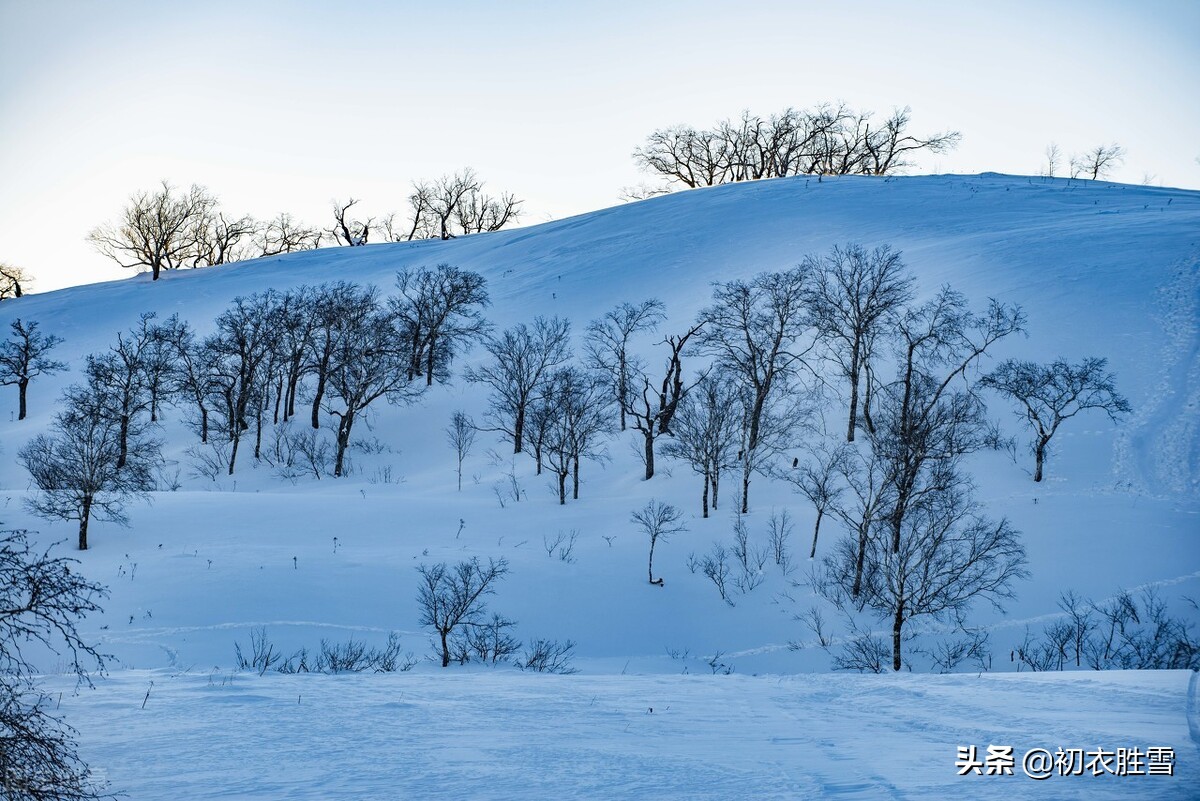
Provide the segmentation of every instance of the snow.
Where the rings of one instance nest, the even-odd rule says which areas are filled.
[[[65,717],[80,730],[83,755],[133,798],[162,798],[164,786],[188,798],[515,797],[944,797],[1195,797],[1199,792],[1196,684],[1184,673],[1015,674],[1008,655],[1025,631],[1055,617],[1058,592],[1069,588],[1100,601],[1120,589],[1157,588],[1179,613],[1197,618],[1181,598],[1200,594],[1200,192],[987,174],[971,176],[773,180],[679,193],[538,226],[438,242],[329,249],[217,268],[79,287],[0,303],[0,327],[19,315],[66,339],[56,353],[73,371],[32,383],[29,420],[0,419],[0,522],[71,543],[72,527],[31,518],[22,508],[29,480],[14,458],[19,446],[46,427],[61,388],[77,378],[86,354],[106,347],[143,312],[177,313],[202,330],[238,294],[341,279],[389,288],[397,269],[444,262],[485,275],[493,302],[487,316],[500,327],[554,313],[572,319],[576,347],[585,324],[617,303],[659,297],[667,306],[666,333],[685,326],[708,301],[711,282],[786,267],[841,242],[901,249],[926,297],[947,281],[981,308],[988,296],[1025,307],[1030,337],[1003,341],[994,358],[1106,357],[1135,413],[1120,425],[1086,414],[1063,425],[1041,485],[1031,482],[1032,457],[980,454],[970,464],[988,514],[1007,515],[1023,534],[1031,573],[1004,614],[980,606],[970,620],[991,630],[992,672],[945,676],[919,672],[876,677],[828,673],[829,659],[795,617],[811,603],[803,557],[788,576],[768,565],[763,585],[727,606],[704,576],[687,570],[688,556],[732,538],[733,480],[723,486],[723,508],[707,521],[699,518],[699,480],[685,467],[660,458],[659,475],[644,483],[628,432],[609,443],[610,463],[584,465],[581,498],[560,508],[547,478],[504,443],[481,434],[455,492],[454,458],[442,432],[455,408],[479,416],[485,395],[462,381],[431,389],[415,407],[377,409],[352,453],[355,473],[346,479],[283,481],[247,457],[234,477],[192,477],[180,412],[169,409],[164,436],[181,485],[131,509],[131,529],[95,522],[79,569],[111,587],[105,613],[85,621],[82,630],[116,658],[109,676],[75,697],[66,679],[56,678]],[[379,645],[394,630],[420,659],[430,652],[416,606],[416,565],[474,557],[508,558],[512,570],[489,603],[519,624],[517,636],[576,640],[576,676],[525,675],[511,669],[439,668],[424,661],[410,674],[335,677],[232,674],[233,646],[261,626],[283,652],[355,636]],[[956,777],[955,746],[992,743],[1028,748],[1172,746],[1179,757],[1176,777]],[[781,484],[754,479],[750,533],[762,543],[769,514],[786,509],[794,518],[793,551],[806,556],[814,513]],[[657,546],[654,565],[666,587],[646,585],[646,543],[628,517],[652,497],[683,508],[689,531]],[[572,562],[548,556],[542,543],[560,533],[579,532]],[[526,498],[500,506],[493,487],[512,469]],[[1014,434],[1021,430],[1005,401],[991,399],[992,413]],[[705,659],[719,653],[735,674],[712,676]],[[826,521],[817,556],[841,534]],[[0,409],[15,408],[15,390],[0,387]],[[649,336],[638,345],[654,365],[659,359]]]

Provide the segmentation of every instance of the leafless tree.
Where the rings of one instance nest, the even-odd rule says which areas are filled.
[[[83,578],[75,568],[75,560],[52,556],[50,549],[39,551],[31,547],[25,531],[0,531],[0,660],[5,674],[0,679],[0,776],[5,798],[38,801],[82,801],[107,797],[106,784],[93,775],[78,754],[74,731],[52,712],[51,700],[38,686],[33,677],[44,670],[29,662],[30,643],[38,643],[48,651],[61,653],[68,669],[74,672],[81,682],[90,683],[89,671],[104,672],[106,657],[77,630],[81,619],[101,610],[99,604],[108,594],[104,588]]]
[[[636,334],[655,330],[666,317],[664,304],[656,299],[648,299],[636,305],[626,302],[606,313],[601,319],[593,321],[588,325],[585,337],[585,350],[588,366],[608,376],[620,413],[620,430],[626,430],[627,403],[631,395],[631,376],[638,366],[635,358],[629,352],[630,339]]]
[[[328,375],[326,408],[338,421],[334,476],[344,476],[346,451],[349,445],[354,423],[366,412],[372,403],[382,398],[391,403],[405,403],[414,401],[423,387],[408,381],[406,356],[393,346],[397,334],[393,316],[372,297],[370,302],[356,307],[343,319],[339,345],[333,355]]]
[[[649,539],[649,554],[648,569],[649,583],[660,587],[665,584],[662,578],[655,579],[653,573],[653,556],[656,545],[660,542],[667,542],[671,536],[687,530],[682,521],[682,512],[672,505],[651,500],[643,508],[632,513],[631,520],[639,526]]]
[[[495,592],[495,584],[509,572],[506,559],[490,560],[485,568],[476,557],[468,561],[460,562],[452,568],[444,562],[436,565],[422,565],[417,568],[421,578],[418,585],[418,601],[421,611],[420,625],[432,627],[439,637],[442,668],[450,665],[450,636],[459,628],[471,628],[485,624],[486,605],[484,597]]]
[[[460,410],[456,410],[452,415],[450,423],[446,430],[447,440],[454,450],[457,461],[457,480],[458,490],[461,491],[462,485],[462,466],[470,452],[477,432],[474,423],[469,416]]]
[[[1023,417],[1035,435],[1032,445],[1036,461],[1034,481],[1041,482],[1048,445],[1061,424],[1081,412],[1090,409],[1102,410],[1115,422],[1123,415],[1132,411],[1128,401],[1116,391],[1114,374],[1106,372],[1107,359],[1091,357],[1075,364],[1059,359],[1047,365],[1024,361],[1007,360],[982,379],[981,383],[1016,401],[1022,407],[1017,416]]]
[[[208,351],[217,397],[215,408],[222,422],[222,432],[230,442],[228,474],[233,475],[243,433],[250,428],[251,413],[265,392],[268,379],[266,367],[271,356],[277,330],[280,294],[272,290],[238,298],[216,319],[216,332],[205,340],[205,347]]]
[[[585,458],[601,458],[602,452],[598,449],[599,438],[610,430],[611,424],[607,418],[607,408],[611,402],[604,384],[591,373],[574,367],[556,369],[551,375],[542,393],[547,416],[543,447],[547,461],[557,478],[560,504],[566,503],[566,479],[573,475],[573,499],[579,498],[579,473],[581,460]]]
[[[857,548],[851,537],[841,540],[833,553],[826,558],[815,585],[819,592],[843,609],[868,609],[892,626],[892,670],[901,670],[905,625],[917,617],[950,620],[961,627],[965,613],[976,600],[987,600],[999,609],[1003,600],[1013,597],[1012,584],[1027,575],[1025,553],[1018,534],[1006,520],[994,521],[981,517],[970,499],[970,486],[959,479],[944,490],[924,496],[905,518],[900,550],[893,550],[886,535],[869,537],[862,590],[856,599],[851,596]]]
[[[347,334],[346,321],[351,319],[356,309],[376,303],[376,291],[372,288],[364,289],[347,282],[340,281],[318,288],[313,310],[317,322],[311,338],[304,372],[315,377],[315,387],[311,410],[311,425],[313,429],[320,429],[320,414],[334,357]]]
[[[275,335],[273,339],[273,359],[276,367],[275,408],[273,417],[276,422],[290,420],[296,413],[296,399],[302,382],[308,370],[308,361],[321,320],[318,307],[328,288],[325,284],[318,287],[302,285],[282,294],[279,300]]]
[[[211,400],[219,391],[216,368],[213,362],[217,355],[201,341],[197,341],[194,331],[187,322],[179,319],[178,315],[173,315],[159,325],[160,338],[172,350],[171,394],[177,397],[186,397],[196,408],[198,419],[193,421],[202,443],[208,443],[209,427],[209,416]]]
[[[856,112],[845,105],[825,103],[806,111],[789,108],[765,118],[745,110],[738,119],[720,121],[710,130],[681,125],[655,130],[633,154],[638,166],[669,181],[693,188],[730,182],[805,174],[853,174],[888,175],[911,165],[911,155],[923,151],[940,154],[956,147],[962,136],[953,130],[920,137],[909,132],[911,109],[896,109],[882,124],[872,125],[872,112]]]
[[[189,267],[213,266],[240,261],[257,255],[251,240],[260,225],[249,215],[237,217],[218,210],[216,198],[210,198],[210,203],[203,207],[189,230],[193,243]]]
[[[912,298],[913,279],[896,251],[885,245],[869,251],[859,245],[835,246],[826,256],[806,258],[806,270],[813,276],[806,294],[812,319],[834,362],[850,384],[849,418],[846,441],[853,441],[857,425],[860,379],[867,370],[871,355],[890,318]]]
[[[832,499],[828,511],[839,520],[850,535],[850,542],[854,552],[853,580],[850,585],[849,596],[857,600],[861,593],[869,538],[877,533],[892,505],[889,497],[888,464],[873,448],[865,449],[849,447],[843,449],[843,458],[836,463],[843,491]]]
[[[68,388],[64,398],[63,409],[55,417],[48,434],[40,434],[19,450],[18,457],[39,491],[26,502],[31,512],[43,517],[79,521],[78,544],[80,550],[87,550],[88,523],[94,518],[127,525],[124,509],[128,501],[142,496],[154,487],[153,471],[160,459],[158,442],[147,435],[137,420],[124,430],[125,440],[122,444],[122,422],[110,412],[111,402],[104,397],[107,388],[93,384]],[[123,456],[126,462],[117,466]]]
[[[334,225],[325,231],[337,244],[345,246],[358,246],[367,244],[369,237],[374,226],[375,218],[368,218],[364,221],[351,217],[351,209],[361,201],[351,197],[347,202],[333,201]]]
[[[33,279],[25,269],[16,265],[0,262],[0,300],[20,298],[32,283]]]
[[[1047,147],[1044,154],[1046,159],[1046,177],[1053,178],[1058,168],[1062,162],[1062,152],[1059,146],[1055,142],[1051,142]]]
[[[389,304],[408,352],[408,376],[410,380],[423,374],[427,385],[432,385],[435,375],[440,372],[444,375],[455,353],[483,335],[488,327],[481,311],[490,304],[485,280],[481,275],[442,263],[432,270],[423,267],[399,272],[396,281],[398,295],[391,298]]]
[[[532,402],[553,370],[570,358],[569,336],[570,322],[557,317],[548,319],[538,316],[531,327],[522,323],[484,341],[485,347],[492,356],[492,361],[467,371],[467,380],[485,384],[493,390],[487,417],[493,427],[484,430],[498,431],[512,437],[515,453],[521,453],[527,413]]]
[[[700,353],[709,355],[737,381],[747,394],[745,440],[740,460],[742,464],[742,513],[749,512],[748,494],[751,472],[762,462],[763,420],[775,398],[785,393],[802,368],[811,370],[806,361],[817,343],[804,300],[811,277],[807,269],[802,266],[787,271],[760,274],[749,283],[737,280],[714,286],[712,305],[701,312],[701,320],[706,324],[698,339]]]
[[[704,372],[689,385],[683,379],[682,353],[691,338],[700,332],[704,324],[702,321],[680,335],[667,336],[662,342],[670,350],[661,382],[652,382],[648,374],[640,370],[631,382],[626,376],[628,393],[622,405],[627,406],[634,423],[634,427],[643,435],[643,458],[645,470],[645,480],[651,480],[655,471],[655,441],[659,436],[671,434],[671,426],[680,402],[704,376]]]
[[[732,382],[722,374],[709,374],[678,405],[672,424],[673,437],[663,449],[666,456],[685,461],[694,472],[703,477],[702,508],[703,518],[709,517],[710,497],[712,510],[718,508],[720,479],[722,472],[735,466],[743,415],[740,409],[740,396]]]
[[[65,363],[49,358],[48,353],[64,340],[56,335],[40,333],[38,322],[25,323],[19,318],[9,323],[12,333],[8,339],[0,343],[0,386],[17,385],[19,399],[18,420],[25,419],[27,412],[27,390],[32,379],[39,376],[53,374],[67,369]]]
[[[922,151],[938,154],[952,151],[962,139],[958,131],[948,131],[921,137],[907,133],[910,120],[911,109],[906,107],[894,111],[881,127],[865,132],[863,146],[865,153],[863,173],[878,176],[891,174],[912,165],[911,154]]]
[[[164,180],[159,191],[134,193],[117,222],[100,226],[90,232],[88,238],[99,251],[123,267],[150,269],[153,281],[158,279],[162,270],[194,265],[193,261],[196,251],[196,226],[215,205],[215,200],[205,188],[194,185],[186,192],[179,192]]]
[[[792,485],[793,490],[800,493],[812,503],[816,514],[810,559],[814,559],[822,520],[837,502],[844,489],[840,479],[844,471],[843,464],[850,457],[845,447],[830,446],[826,440],[820,440],[803,461],[796,460],[793,467],[777,466],[771,470],[771,475]]]
[[[903,519],[922,493],[937,490],[942,476],[963,455],[987,445],[989,432],[983,404],[969,380],[972,369],[995,342],[1024,329],[1024,315],[1020,308],[992,300],[986,313],[979,315],[970,312],[964,295],[944,286],[933,299],[904,313],[897,322],[895,344],[898,378],[881,392],[878,415],[882,421],[872,436],[872,446],[889,465],[887,471],[893,505],[890,514],[893,551],[900,552]]]
[[[1084,176],[1095,180],[1106,176],[1124,161],[1125,151],[1121,145],[1115,143],[1108,145],[1100,145],[1084,153],[1072,156],[1071,161],[1072,177]]]
[[[257,226],[253,238],[258,257],[265,257],[319,248],[324,234],[321,230],[307,226],[297,221],[289,213],[282,213],[271,220]]]

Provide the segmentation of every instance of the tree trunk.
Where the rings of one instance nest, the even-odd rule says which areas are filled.
[[[901,633],[904,620],[903,616],[904,604],[902,599],[897,605],[893,623],[893,670],[898,671],[902,668],[901,649]]]
[[[92,498],[86,495],[83,500],[83,505],[79,523],[78,550],[88,550],[87,536],[87,532],[90,514],[90,508],[92,504]]]
[[[578,501],[579,495],[579,475],[580,461],[578,457],[576,456],[573,461],[573,499]]]
[[[749,458],[743,460],[742,492],[741,514],[748,514],[748,489],[750,482],[750,476],[751,472]]]
[[[565,505],[566,495],[566,481],[569,471],[570,470],[562,470],[557,472],[559,497],[560,505]]]
[[[712,494],[711,505],[712,510],[716,511],[718,508],[719,473],[720,471],[714,470],[711,477]]]
[[[130,419],[128,415],[122,415],[120,423],[119,442],[119,453],[116,466],[119,469],[125,466],[127,460],[128,440],[128,432]]]
[[[1043,468],[1046,450],[1050,438],[1046,436],[1040,436],[1037,442],[1035,451],[1036,457],[1036,466],[1034,478],[1034,482],[1041,482],[1043,478]]]
[[[27,395],[28,379],[23,379],[18,381],[19,400],[19,407],[18,420],[25,420],[27,412]]]
[[[649,424],[644,432],[644,450],[645,472],[645,480],[650,480],[654,475],[654,437],[653,424]]]
[[[256,461],[261,458],[262,429],[263,427],[263,409],[260,404],[256,411],[256,433],[254,455]]]
[[[439,631],[440,635],[442,654],[442,667],[444,668],[449,666],[450,662],[450,658],[447,639],[448,635],[448,631]]]
[[[816,521],[814,529],[814,534],[810,554],[810,560],[814,558],[818,540],[820,526],[824,511],[824,507],[818,507],[817,512]]]
[[[201,415],[201,439],[202,443],[207,444],[208,440],[208,411],[204,404],[201,402],[198,404]]]
[[[435,347],[436,337],[431,335],[429,341],[426,368],[426,382],[427,386],[432,386],[434,373],[435,355]]]
[[[709,518],[709,490],[710,482],[709,475],[705,472],[704,477],[702,497],[702,506],[703,518]]]
[[[518,409],[515,416],[513,441],[514,445],[514,454],[521,453],[522,451],[523,430],[525,421],[525,409],[523,407]]]
[[[228,470],[228,475],[233,475],[240,441],[240,431],[237,423],[235,421],[234,428],[234,432],[231,438],[232,445]]]
[[[353,413],[348,410],[340,419],[337,436],[337,451],[336,455],[334,477],[343,477],[344,461],[344,456],[347,449],[353,423]]]
[[[316,391],[312,406],[311,421],[311,425],[313,429],[320,429],[319,415],[320,407],[325,389],[326,383],[326,376],[324,371],[319,371]]]
[[[857,412],[859,388],[859,343],[855,342],[851,356],[850,385],[851,392],[849,406],[849,416],[847,434],[847,442],[854,442],[857,420]]]
[[[653,577],[652,565],[653,563],[653,555],[655,543],[654,539],[652,537],[651,541],[649,554],[648,571],[649,583],[654,584],[656,583]]]
[[[865,560],[865,552],[868,538],[869,526],[864,524],[859,526],[859,537],[856,567],[855,578],[852,590],[852,597],[858,598],[861,592],[861,588],[862,578]]]

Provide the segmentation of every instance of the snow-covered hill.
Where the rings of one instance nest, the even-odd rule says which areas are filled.
[[[981,308],[989,296],[1024,307],[1030,336],[1000,343],[995,358],[1106,357],[1134,413],[1117,427],[1098,414],[1070,421],[1060,433],[1046,482],[1033,484],[1027,457],[988,453],[970,461],[981,499],[992,516],[1006,515],[1023,534],[1031,574],[1004,615],[981,607],[971,619],[992,629],[993,670],[1011,671],[1010,652],[1026,631],[1057,614],[1056,599],[1065,588],[1099,600],[1122,588],[1158,587],[1173,603],[1200,590],[1200,192],[987,174],[976,176],[772,180],[679,193],[546,224],[449,241],[328,249],[204,270],[80,287],[0,303],[0,327],[21,316],[66,339],[56,353],[73,371],[33,383],[28,420],[0,419],[0,518],[6,527],[34,528],[41,540],[72,539],[71,525],[38,521],[21,508],[29,480],[14,458],[19,446],[47,426],[60,390],[76,377],[86,355],[105,348],[143,312],[176,313],[203,331],[234,296],[341,279],[389,288],[398,269],[447,263],[485,275],[493,303],[487,317],[500,327],[550,314],[570,318],[575,333],[616,303],[659,297],[667,307],[666,333],[685,328],[710,298],[711,282],[782,269],[837,244],[892,245],[916,274],[922,297],[948,282]],[[373,686],[395,697],[395,726],[437,726],[437,702],[488,705],[487,697],[520,696],[520,726],[532,725],[526,693],[546,693],[548,711],[610,725],[674,685],[667,674],[710,673],[709,657],[741,674],[825,672],[829,661],[796,617],[810,602],[803,559],[789,578],[776,574],[728,607],[705,577],[689,571],[687,558],[731,537],[731,504],[708,520],[699,519],[699,482],[686,466],[663,462],[660,476],[642,482],[630,432],[609,442],[610,463],[585,466],[581,499],[560,508],[546,478],[533,476],[532,461],[482,434],[456,493],[453,456],[441,433],[454,409],[480,414],[483,394],[457,377],[412,407],[380,409],[363,432],[350,478],[285,482],[246,459],[235,476],[214,482],[191,474],[179,412],[169,412],[165,430],[181,486],[131,510],[131,529],[96,523],[80,570],[112,587],[105,613],[83,625],[116,658],[113,682],[63,705],[84,730],[85,755],[135,748],[137,706],[146,681],[175,688],[147,708],[146,736],[168,743],[193,714],[211,716],[215,732],[240,720],[274,720],[283,697],[310,691],[264,678],[238,676],[238,692],[215,690],[233,663],[233,645],[261,626],[284,651],[354,636],[380,643],[393,630],[419,658],[428,654],[428,634],[417,625],[416,565],[471,556],[507,558],[512,568],[490,605],[519,622],[519,637],[572,638],[583,675],[539,686],[458,667],[448,683],[439,668],[422,663],[416,701],[406,702],[403,675],[379,684],[300,676],[353,727],[357,709],[381,715]],[[1088,746],[1169,745],[1179,752],[1178,772],[1197,787],[1196,700],[1184,677],[1131,679],[1163,713],[1143,719],[1137,702],[1088,706],[1082,696],[1117,690],[1108,684],[1020,684],[925,680],[918,674],[886,689],[886,738],[843,727],[820,755],[808,747],[751,762],[748,792],[759,797],[779,770],[778,797],[852,791],[865,798],[949,791],[955,748],[1007,732],[1020,744],[1071,747],[1067,734],[1129,737]],[[817,719],[837,717],[886,678],[797,677],[776,688],[777,679],[729,678],[677,686],[692,706],[678,726],[704,733],[701,751],[720,748],[716,732],[748,737],[764,714],[774,743],[793,725],[812,738],[812,721],[765,711],[793,689]],[[687,760],[660,776],[652,762],[672,732],[640,729],[633,744],[605,751],[624,771],[648,771],[668,797],[699,797]],[[667,587],[646,585],[646,545],[628,516],[652,497],[686,510],[689,531],[660,546],[654,562]],[[761,539],[771,511],[787,509],[797,524],[792,548],[805,551],[814,512],[784,486],[757,479],[750,530]],[[850,767],[839,785],[838,749],[904,747],[906,727],[922,729],[925,749],[873,771]],[[562,774],[546,784],[529,777],[530,795],[569,794],[570,768],[547,755],[578,763],[585,746],[553,748],[539,764]],[[1061,721],[1052,732],[1036,717],[1014,717],[991,729],[1000,687]],[[161,796],[132,760],[113,757],[110,779],[145,799]],[[298,774],[240,781],[225,797],[277,798]],[[383,721],[354,729],[381,758],[405,759],[379,728]],[[464,710],[448,718],[469,748],[485,748],[495,728],[473,729]],[[267,726],[259,742],[270,761],[289,760],[286,734]],[[578,532],[572,562],[548,556],[543,538]],[[487,797],[489,769],[470,759],[476,781],[442,794]],[[492,487],[512,471],[527,497],[501,506]],[[594,765],[585,795],[608,798],[606,773]],[[1092,794],[1092,778],[1054,787],[1054,797]],[[155,759],[184,761],[189,739],[157,748]],[[613,707],[573,710],[603,684]],[[1014,433],[1019,430],[1006,402],[996,397],[990,409]],[[1001,782],[1033,796],[1048,786],[1019,777]],[[630,782],[612,794],[643,798],[655,783]],[[110,714],[132,736],[108,739],[103,730]],[[438,794],[414,778],[402,784],[414,797]],[[1188,797],[1179,781],[1146,794]],[[348,779],[323,797],[357,797]],[[827,522],[818,555],[840,534]],[[0,394],[0,410],[15,409],[15,390]],[[966,712],[955,711],[965,698],[986,699]],[[513,798],[516,785],[505,784],[490,795]],[[931,692],[944,715],[922,709]],[[714,783],[705,797],[736,796]],[[278,721],[307,730],[303,715]]]

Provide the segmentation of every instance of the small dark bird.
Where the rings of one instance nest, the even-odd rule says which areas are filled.
[[[794,457],[792,467],[793,469],[798,467],[798,457]]]

